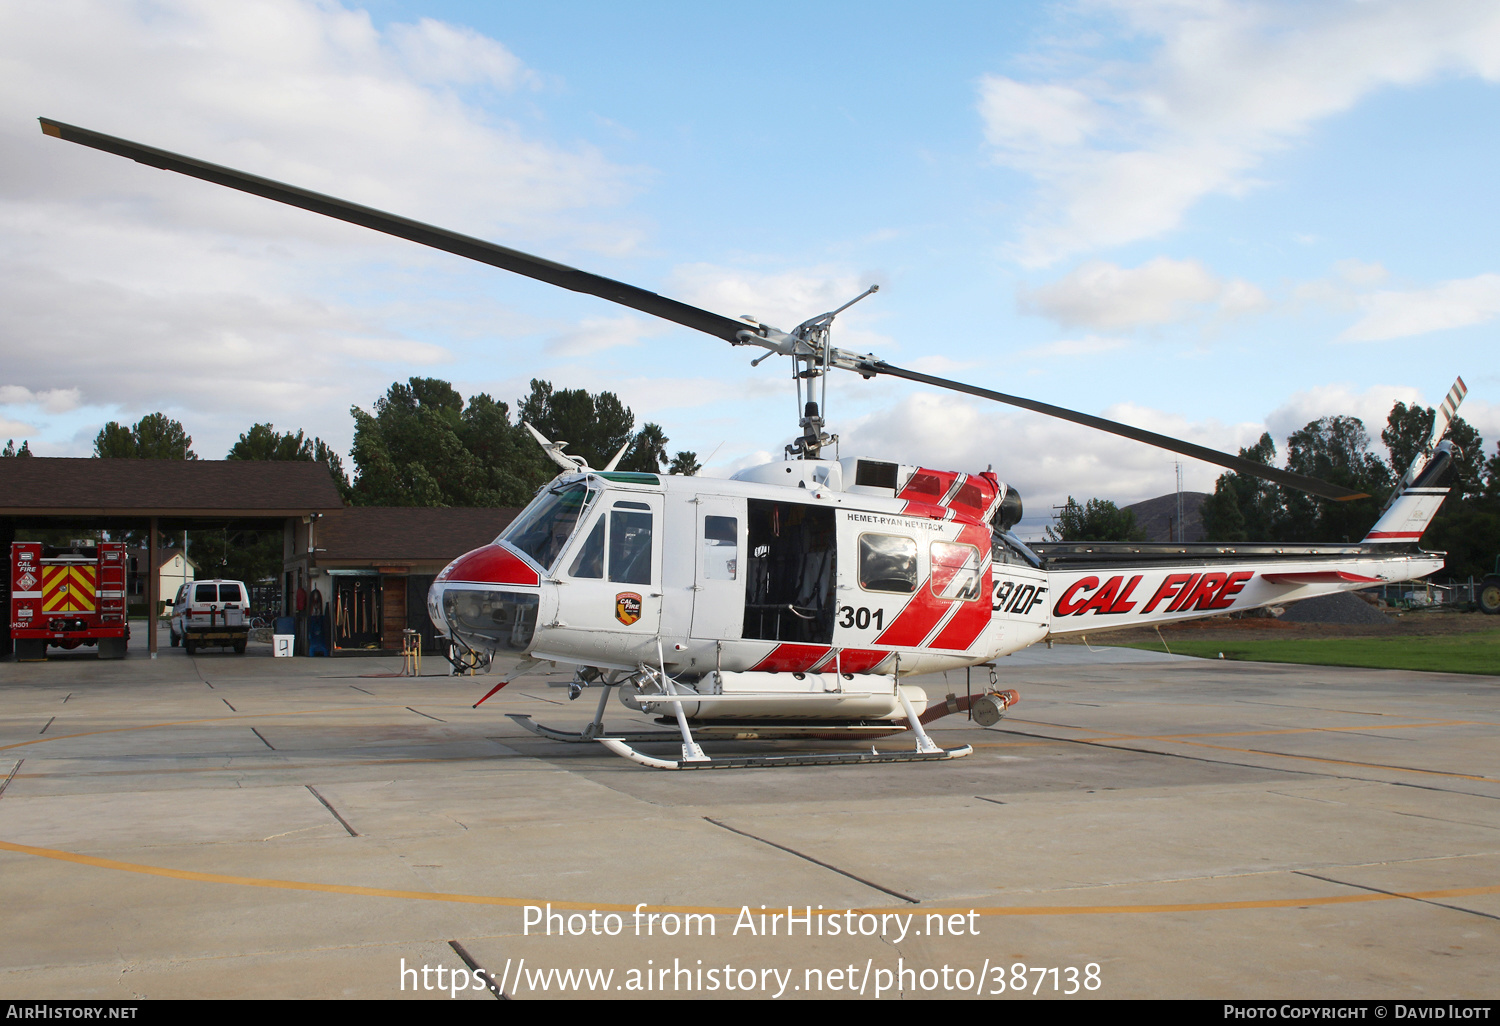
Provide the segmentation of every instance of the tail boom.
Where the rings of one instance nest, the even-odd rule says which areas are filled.
[[[1093,633],[1177,621],[1292,602],[1316,596],[1421,578],[1443,567],[1442,554],[1366,552],[1345,552],[1325,558],[1289,559],[1226,558],[1195,563],[1181,558],[1165,564],[1111,562],[1091,567],[1077,566],[1048,571],[1048,592],[1054,598],[1050,611],[1050,634],[1054,636]]]

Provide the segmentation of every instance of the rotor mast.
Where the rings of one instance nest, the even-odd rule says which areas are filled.
[[[791,357],[802,435],[784,448],[788,459],[819,459],[824,446],[838,441],[838,436],[824,431],[827,402],[827,372],[834,367],[857,370],[860,364],[875,360],[872,355],[853,357],[831,346],[831,325],[836,316],[879,290],[879,285],[874,285],[836,309],[806,320],[789,333],[781,332],[746,314],[742,319],[756,326],[740,332],[733,345],[760,345],[771,351],[751,362],[754,367],[771,355],[786,355]],[[819,398],[813,399],[813,381],[821,379]]]

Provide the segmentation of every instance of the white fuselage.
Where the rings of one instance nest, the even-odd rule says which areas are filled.
[[[1240,610],[1430,574],[1443,564],[1437,555],[1367,551],[1299,556],[1285,553],[1141,556],[1043,569],[1029,549],[965,511],[904,498],[895,488],[843,486],[854,475],[847,461],[791,461],[759,467],[733,480],[593,472],[562,476],[541,493],[496,543],[454,561],[434,583],[428,605],[438,629],[477,650],[508,651],[535,659],[624,671],[663,664],[668,674],[695,677],[715,671],[913,675],[973,666],[1019,650],[1052,635],[1087,633]]]

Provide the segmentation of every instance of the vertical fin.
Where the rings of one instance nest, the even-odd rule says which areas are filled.
[[[1411,481],[1396,493],[1385,511],[1362,541],[1367,544],[1397,544],[1418,542],[1438,511],[1449,490],[1448,485],[1454,466],[1452,442],[1442,441],[1433,453],[1420,453],[1403,481]]]
[[[1467,393],[1467,386],[1459,376],[1436,411],[1432,430],[1427,440],[1392,492],[1383,512],[1388,511],[1416,477],[1426,460],[1434,454],[1437,445],[1456,415],[1456,411]]]

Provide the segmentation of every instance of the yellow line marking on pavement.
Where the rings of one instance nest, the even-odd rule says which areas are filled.
[[[0,850],[88,866],[187,881],[359,896],[516,907],[548,903],[543,899],[414,891],[226,875],[152,866],[0,841]],[[918,914],[972,912],[987,916],[1095,915],[1282,909],[1412,899],[1426,900],[1500,893],[1500,885],[1422,891],[1356,894],[1316,897],[1162,904],[1079,906],[1017,906],[964,909],[924,908]],[[637,905],[550,900],[552,908],[575,911],[633,912]],[[667,912],[738,916],[741,908],[649,904],[650,910],[659,913]],[[844,910],[820,909],[815,914],[830,916],[844,914]]]

